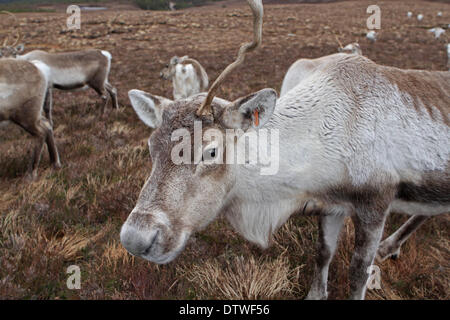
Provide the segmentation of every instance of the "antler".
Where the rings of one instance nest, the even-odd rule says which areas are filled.
[[[225,68],[225,69],[219,76],[211,86],[209,90],[206,98],[203,104],[199,108],[196,113],[199,117],[206,112],[211,112],[211,104],[215,94],[220,86],[224,81],[227,76],[237,67],[243,63],[245,58],[245,55],[260,46],[262,38],[263,10],[262,0],[247,0],[253,14],[254,32],[254,37],[253,41],[245,44],[241,46],[236,60]]]
[[[12,45],[13,47],[18,44],[22,37],[21,35],[20,28],[18,28],[17,34],[17,38],[13,45]],[[17,24],[18,20],[17,17],[12,13],[8,11],[0,11],[0,13],[6,14],[11,16],[12,17],[13,17]],[[9,33],[7,37],[4,41],[4,42],[2,46],[5,47],[6,47],[9,41]]]
[[[14,47],[22,40],[22,34],[20,30],[20,26],[17,30],[17,38],[13,45],[11,46]]]
[[[341,49],[343,49],[344,48],[342,44],[339,39],[337,34],[335,34],[335,37],[337,41],[340,48]]]

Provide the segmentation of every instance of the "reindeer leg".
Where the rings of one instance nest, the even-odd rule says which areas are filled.
[[[352,217],[355,229],[355,250],[352,259],[350,269],[350,279],[351,299],[360,300],[364,299],[366,291],[367,282],[369,276],[368,269],[373,263],[383,231],[385,222],[388,212],[388,204],[382,210],[371,207],[357,207],[355,213]]]
[[[52,88],[48,88],[45,99],[44,108],[44,112],[47,119],[48,119],[51,126],[53,129],[52,111],[53,103],[52,92]]]
[[[112,107],[116,109],[116,110],[119,108],[117,96],[117,89],[114,87],[108,82],[105,83],[105,88],[108,92],[112,100]]]
[[[32,136],[36,137],[36,142],[35,144],[31,162],[28,171],[28,175],[30,176],[31,180],[35,180],[37,177],[37,173],[45,140],[45,134],[43,131],[41,126],[37,124],[31,124],[13,121],[17,124],[32,135]]]
[[[36,179],[38,175],[37,173],[39,164],[41,159],[42,152],[45,140],[45,137],[39,136],[37,138],[38,140],[35,146],[33,155],[33,159],[30,170],[29,174],[31,174],[32,181]]]
[[[89,86],[97,92],[97,93],[102,99],[104,103],[102,109],[101,114],[102,112],[102,116],[104,116],[106,112],[106,108],[108,104],[109,97],[107,96],[105,87],[104,83],[99,84],[99,83],[95,81],[90,83],[89,82]]]
[[[429,219],[429,216],[417,215],[418,216],[413,216],[406,221],[399,229],[386,239],[380,243],[377,254],[377,259],[381,262],[389,258],[397,259],[400,253],[400,248],[405,241],[427,220]]]
[[[306,299],[311,300],[327,299],[328,294],[327,289],[328,274],[329,266],[335,252],[339,235],[345,216],[343,215],[327,215],[326,213],[322,213],[319,219],[318,255],[316,260],[315,275],[309,292]]]
[[[57,169],[61,168],[60,158],[58,153],[54,139],[52,127],[47,119],[41,119],[42,124],[45,128],[46,135],[45,139],[48,149],[50,160],[54,168]]]
[[[34,151],[32,156],[32,160],[29,166],[28,174],[33,181],[37,176],[38,167],[41,159],[41,156],[46,137],[46,133],[45,128],[42,124],[40,119],[36,120],[36,116],[33,116],[33,112],[40,113],[40,109],[34,108],[35,104],[35,100],[29,100],[24,106],[25,112],[21,113],[14,117],[10,118],[10,120],[18,125],[34,137],[36,138],[36,142],[34,147]],[[42,116],[38,115],[40,116],[42,120]]]

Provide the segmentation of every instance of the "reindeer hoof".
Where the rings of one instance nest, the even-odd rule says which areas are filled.
[[[400,247],[384,241],[380,244],[377,254],[377,260],[381,262],[386,260],[389,259],[396,260],[399,258],[400,254]]]
[[[37,171],[31,171],[33,172],[28,172],[24,178],[26,182],[31,182],[36,181],[38,176]]]
[[[54,163],[53,164],[53,169],[58,170],[62,168],[62,166],[60,162],[56,162]]]
[[[393,254],[389,257],[391,258],[389,259],[396,260],[399,258],[399,254]]]

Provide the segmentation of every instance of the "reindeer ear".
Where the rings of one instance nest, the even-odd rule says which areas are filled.
[[[22,53],[24,50],[24,45],[23,43],[18,45],[17,45],[15,49],[17,53]]]
[[[271,117],[275,108],[277,97],[276,91],[272,89],[264,89],[257,92],[236,100],[222,111],[219,120],[222,125],[228,128],[237,129],[243,129],[245,132],[249,127],[258,128],[263,127]]]
[[[131,90],[128,94],[132,105],[139,118],[150,128],[157,128],[161,125],[162,121],[162,115],[164,108],[173,101],[159,96],[155,96],[140,90]]]

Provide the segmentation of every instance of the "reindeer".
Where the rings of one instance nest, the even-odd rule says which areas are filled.
[[[112,100],[112,106],[118,110],[117,89],[110,84],[108,80],[112,57],[110,53],[103,50],[91,49],[79,51],[62,53],[49,53],[39,50],[35,50],[23,55],[19,55],[24,51],[24,44],[16,46],[4,46],[0,51],[0,58],[9,57],[29,61],[40,61],[46,64],[50,69],[49,80],[53,88],[66,91],[70,90],[85,89],[89,87],[95,90],[104,101],[103,113],[105,112],[108,101],[107,92]],[[51,108],[51,102],[45,111],[47,118],[53,123],[52,119]]]
[[[449,128],[450,72],[405,70],[379,65],[363,56],[338,53],[332,55],[303,81],[279,99],[274,89],[264,89],[231,102],[214,96],[217,90],[229,74],[244,62],[245,55],[256,49],[261,44],[263,8],[261,0],[247,0],[254,14],[254,41],[241,47],[237,60],[225,69],[208,91],[183,100],[174,101],[137,90],[128,93],[139,118],[148,126],[155,129],[148,140],[152,162],[152,171],[142,190],[135,206],[120,231],[121,244],[132,254],[159,264],[168,263],[180,254],[192,234],[206,226],[220,215],[226,217],[232,226],[248,240],[265,248],[269,245],[271,236],[292,214],[319,214],[319,230],[317,264],[308,299],[326,299],[329,264],[336,250],[337,242],[345,217],[351,217],[355,227],[355,246],[350,268],[351,299],[364,299],[369,268],[374,262],[389,210],[410,214],[414,216],[396,234],[392,243],[403,240],[427,217],[450,212],[450,133]],[[204,160],[228,156],[228,149],[205,135],[213,128],[223,133],[232,128],[246,132],[231,139],[237,144],[250,133],[261,134],[263,129],[279,131],[279,169],[274,175],[261,175],[262,164],[226,164]],[[194,163],[184,162],[177,164],[172,160],[174,154],[180,153],[179,144],[171,135],[187,131],[182,138],[194,153]],[[204,140],[194,131],[200,125],[205,133]],[[270,141],[270,150],[276,150],[276,143]],[[186,159],[191,159],[191,153],[186,153]],[[384,255],[396,253],[388,250]]]
[[[89,87],[95,90],[104,102],[103,113],[105,113],[108,102],[107,92],[112,100],[112,106],[118,110],[117,89],[109,83],[108,78],[110,71],[112,56],[108,51],[93,49],[61,53],[49,53],[39,50],[35,50],[23,55],[18,55],[17,59],[32,61],[36,60],[41,61],[48,65],[51,71],[50,78],[54,88],[62,90],[68,90],[85,89]],[[51,109],[48,116],[51,122]]]
[[[201,92],[205,92],[207,90],[209,82],[208,76],[205,70],[198,61],[187,56],[180,57],[174,56],[161,72],[160,77],[166,80],[172,80],[173,86],[173,95],[175,100],[187,98]]]
[[[358,43],[356,42],[348,44],[344,47],[339,48],[338,51],[339,52],[351,54],[355,54],[362,55],[362,51]]]
[[[327,63],[334,56],[325,56],[320,58],[314,59],[309,59],[303,58],[298,60],[291,65],[286,74],[283,80],[281,89],[280,96],[284,96],[287,92],[293,88],[305,79],[307,79],[308,75],[313,74],[316,69],[321,65]],[[351,43],[343,47],[340,42],[337,38],[339,45],[338,52],[353,54],[362,55],[362,51],[358,43]]]
[[[34,61],[40,61],[47,65],[50,69],[50,73],[49,80],[52,85],[50,89],[50,98],[52,95],[51,89],[54,88],[62,90],[72,90],[85,89],[89,87],[95,90],[105,103],[102,112],[105,113],[108,102],[107,92],[111,98],[113,107],[118,108],[117,89],[110,84],[108,80],[111,64],[112,56],[108,51],[93,49],[62,53],[49,53],[39,50],[35,50],[23,55],[19,55],[24,52],[24,44],[17,45],[21,39],[20,29],[18,29],[18,37],[16,41],[13,45],[7,45],[8,37],[0,50],[0,58],[16,58],[21,60]],[[45,113],[51,124],[53,124],[51,111],[52,105],[51,101],[46,107]],[[14,16],[10,12],[4,12]]]
[[[53,132],[51,124],[42,114],[44,103],[49,103],[48,82],[49,84],[50,69],[43,63],[39,61],[30,62],[13,59],[0,59],[0,123],[6,121],[12,122],[18,125],[37,139],[36,145],[34,149],[33,159],[30,168],[32,178],[36,178],[44,142],[47,144],[51,162],[56,169],[61,167],[59,156],[54,140]]]

